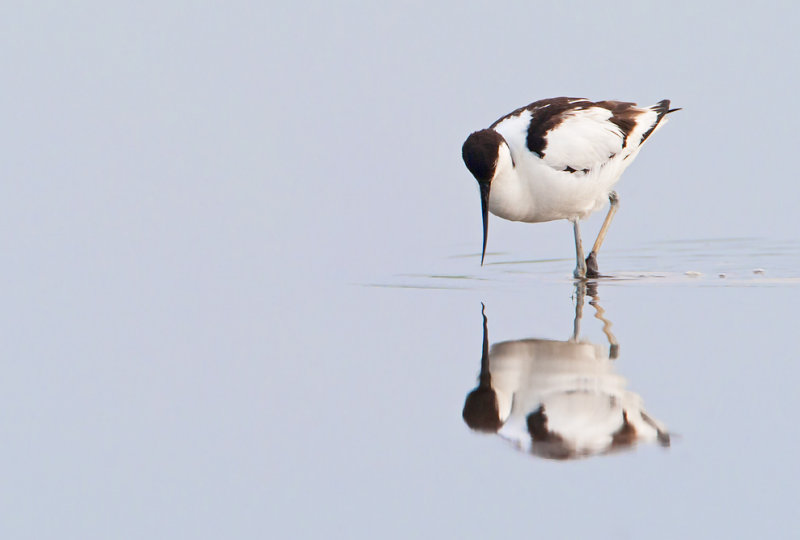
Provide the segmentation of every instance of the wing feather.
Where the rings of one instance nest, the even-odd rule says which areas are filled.
[[[610,121],[612,112],[599,106],[590,108],[574,110],[563,113],[561,122],[544,135],[545,144],[540,154],[541,159],[549,166],[557,170],[563,170],[570,168],[574,170],[595,169],[623,150],[626,136],[618,125]]]
[[[670,112],[668,99],[650,107],[640,108],[635,103],[614,101],[593,102],[582,98],[559,97],[535,102],[514,111],[496,121],[491,127],[502,133],[517,132],[523,120],[527,125],[525,140],[527,149],[534,153],[547,165],[559,171],[589,171],[601,167],[617,155],[624,158],[635,152],[647,138],[662,122],[663,117]]]

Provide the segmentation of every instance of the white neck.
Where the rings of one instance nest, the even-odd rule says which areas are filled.
[[[507,144],[502,144],[499,149],[497,163],[494,176],[491,183],[489,209],[493,214],[508,220],[519,221],[525,221],[527,216],[534,214],[534,201],[530,192],[520,180]]]

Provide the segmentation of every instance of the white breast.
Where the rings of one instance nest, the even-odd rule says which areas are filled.
[[[593,212],[599,210],[607,202],[609,193],[618,180],[627,164],[623,162],[622,158],[610,160],[603,166],[585,173],[581,171],[572,172],[558,171],[546,165],[532,154],[528,152],[515,159],[515,167],[503,167],[491,183],[489,210],[494,214],[507,220],[530,222],[542,222],[563,219],[584,218]]]

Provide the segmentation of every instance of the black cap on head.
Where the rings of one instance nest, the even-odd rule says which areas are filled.
[[[489,183],[494,175],[499,155],[499,149],[504,140],[500,134],[491,129],[484,129],[471,134],[464,143],[462,147],[462,157],[467,167],[479,183]]]

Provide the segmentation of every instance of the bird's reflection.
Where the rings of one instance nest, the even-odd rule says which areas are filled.
[[[614,371],[614,361],[620,349],[597,298],[595,285],[589,284],[590,305],[595,309],[595,317],[601,321],[610,346],[594,344],[580,338],[580,327],[587,286],[583,282],[576,285],[576,310],[572,337],[565,341],[541,339],[526,339],[502,342],[489,346],[487,316],[483,313],[483,348],[478,386],[467,395],[463,410],[463,419],[472,430],[498,434],[521,450],[543,458],[562,460],[582,458],[633,448],[637,442],[656,442],[669,447],[670,438],[666,428],[644,411],[641,397],[625,388],[626,380]]]

